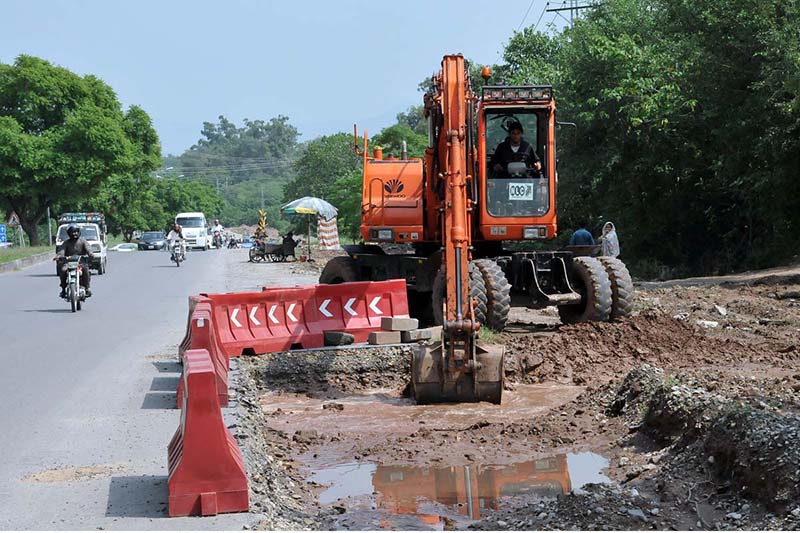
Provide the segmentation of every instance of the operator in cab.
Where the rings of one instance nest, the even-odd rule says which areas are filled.
[[[90,264],[94,258],[93,254],[88,243],[84,238],[80,237],[80,229],[77,225],[71,224],[67,229],[67,238],[63,243],[57,254],[55,259],[60,265],[59,273],[61,290],[60,297],[66,299],[67,271],[66,258],[73,256],[88,256]],[[90,276],[89,267],[82,269],[80,284],[84,287],[87,298],[91,296],[90,283]]]
[[[515,121],[508,126],[509,137],[498,145],[490,161],[490,167],[493,171],[493,178],[505,178],[509,177],[508,167],[509,163],[524,162],[526,167],[535,169],[538,173],[542,167],[541,162],[532,145],[523,138],[524,131],[521,122]]]

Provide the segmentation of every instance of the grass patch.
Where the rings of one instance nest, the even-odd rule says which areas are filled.
[[[41,246],[31,247],[29,246],[24,248],[12,247],[14,248],[5,248],[0,250],[0,264],[3,264],[34,255],[50,251],[55,255],[54,246]]]
[[[500,333],[497,332],[484,326],[478,331],[478,338],[482,341],[488,344],[496,344],[500,343]]]

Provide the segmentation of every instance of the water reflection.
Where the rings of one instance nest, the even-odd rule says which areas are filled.
[[[348,498],[352,500],[350,509],[367,506],[397,516],[415,517],[429,527],[439,528],[444,525],[446,517],[470,521],[480,519],[484,509],[499,509],[506,497],[523,496],[533,501],[553,498],[579,488],[587,483],[608,481],[601,471],[609,465],[607,459],[592,453],[557,455],[514,464],[500,465],[466,465],[442,468],[426,468],[378,465],[371,463],[341,465],[316,471],[311,479],[329,487],[319,496],[322,504]],[[389,524],[385,515],[380,523],[381,527],[398,527],[397,523]]]

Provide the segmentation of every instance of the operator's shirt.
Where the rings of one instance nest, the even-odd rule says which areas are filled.
[[[540,162],[540,159],[533,148],[532,145],[523,139],[518,147],[511,146],[510,140],[506,140],[498,145],[490,161],[490,168],[493,168],[495,164],[500,164],[505,172],[510,162],[524,162],[528,168],[533,167],[533,163]]]
[[[84,238],[80,237],[77,239],[68,239],[63,242],[61,249],[58,253],[57,256],[68,257],[78,255],[86,255],[92,258],[93,254],[87,241]]]

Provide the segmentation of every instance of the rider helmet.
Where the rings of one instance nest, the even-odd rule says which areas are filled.
[[[80,233],[81,233],[79,226],[72,224],[70,225],[69,225],[66,231],[67,235],[71,238],[76,238],[80,237]]]

